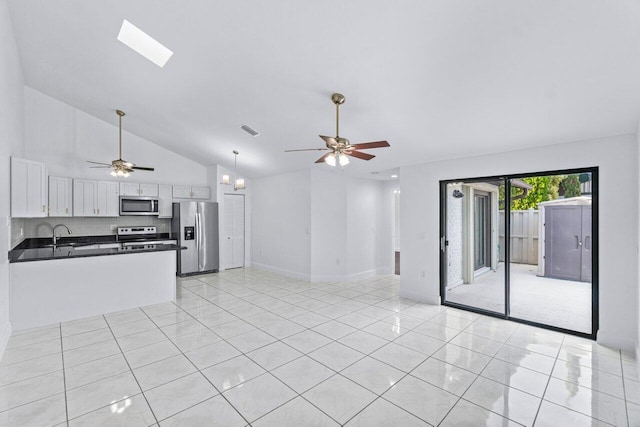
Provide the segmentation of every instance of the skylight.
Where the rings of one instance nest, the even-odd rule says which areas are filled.
[[[135,51],[151,61],[162,68],[173,54],[173,52],[147,34],[125,19],[124,19],[119,33],[117,39]]]

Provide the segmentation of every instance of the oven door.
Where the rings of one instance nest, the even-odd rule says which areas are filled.
[[[159,214],[158,205],[158,198],[150,197],[140,197],[120,196],[120,215],[153,215],[157,216]]]

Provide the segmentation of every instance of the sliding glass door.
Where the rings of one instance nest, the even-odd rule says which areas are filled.
[[[441,242],[445,253],[446,274],[445,279],[445,301],[455,304],[475,307],[497,314],[503,313],[505,309],[505,295],[504,268],[499,259],[500,255],[498,204],[504,183],[497,181],[489,181],[470,180],[445,183],[445,190],[446,197],[446,235]]]
[[[597,328],[597,168],[495,177],[445,181],[441,182],[441,295],[443,304],[595,338]]]

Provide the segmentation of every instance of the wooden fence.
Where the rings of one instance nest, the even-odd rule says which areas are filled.
[[[538,265],[538,247],[539,211],[531,209],[524,211],[511,211],[510,215],[511,225],[511,248],[510,261],[514,263],[530,264],[534,265]],[[505,234],[505,224],[504,211],[499,211],[499,260],[504,262]]]

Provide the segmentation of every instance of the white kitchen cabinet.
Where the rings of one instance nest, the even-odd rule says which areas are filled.
[[[187,199],[191,198],[191,187],[189,186],[180,186],[174,185],[173,188],[173,198]]]
[[[172,204],[173,200],[172,185],[158,185],[159,203],[159,218],[172,218]]]
[[[145,197],[158,197],[159,195],[159,186],[156,184],[139,184],[139,188],[140,192],[139,195]]]
[[[48,213],[48,217],[68,217],[72,216],[72,178],[49,176]]]
[[[209,187],[192,187],[192,198],[197,199],[209,199],[210,197],[210,191]]]
[[[173,197],[181,199],[210,199],[210,191],[209,187],[178,186],[173,185]]]
[[[92,216],[97,216],[97,181],[91,180],[73,179],[73,216],[87,217]]]
[[[120,182],[120,186],[119,191],[121,196],[129,196],[152,197],[158,197],[158,184],[143,184],[128,182]]]
[[[115,217],[119,216],[119,183],[114,181],[102,181],[75,179],[73,181],[73,216],[89,217],[87,216]]]
[[[124,181],[119,183],[119,191],[120,195],[125,196],[139,196],[139,184],[126,181]]]
[[[96,202],[97,216],[106,217],[115,217],[119,216],[119,187],[118,182],[110,181],[97,181],[97,193]]]
[[[11,157],[11,216],[16,218],[23,217],[43,217],[47,216],[47,191],[46,168],[45,163]]]

